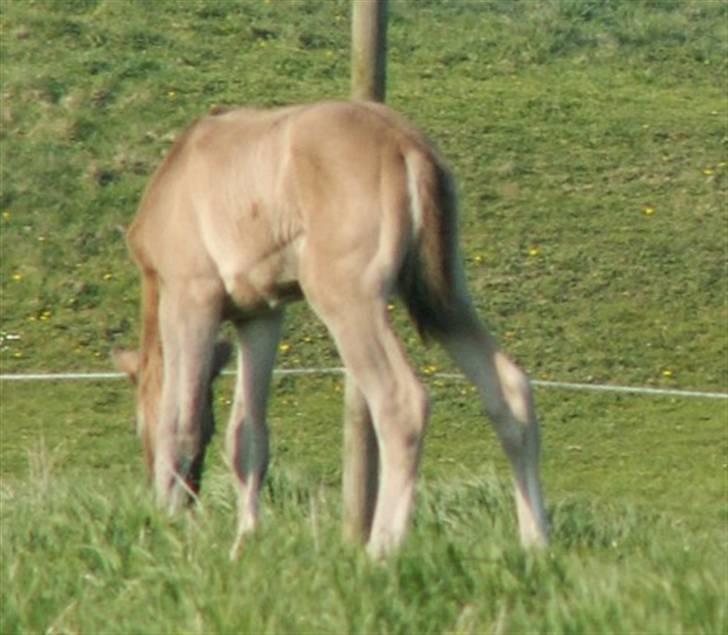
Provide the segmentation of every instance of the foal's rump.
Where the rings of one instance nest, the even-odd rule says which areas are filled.
[[[457,247],[457,206],[454,182],[448,170],[427,139],[401,116],[383,105],[371,103],[333,102],[318,105],[292,113],[290,119],[290,159],[294,196],[301,215],[307,251],[317,258],[326,260],[327,274],[335,263],[353,268],[341,272],[342,280],[370,282],[383,287],[381,293],[399,292],[422,335],[436,335],[446,331],[466,300]]]

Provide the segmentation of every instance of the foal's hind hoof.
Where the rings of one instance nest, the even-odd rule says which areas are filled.
[[[244,543],[242,535],[239,535],[235,540],[229,552],[229,558],[230,562],[234,562],[238,560],[242,554]]]

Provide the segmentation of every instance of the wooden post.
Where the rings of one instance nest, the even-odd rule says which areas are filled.
[[[352,0],[352,53],[351,62],[352,98],[358,100],[384,101],[386,92],[386,36],[388,0]]]

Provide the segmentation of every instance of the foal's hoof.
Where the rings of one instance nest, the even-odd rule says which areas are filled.
[[[382,563],[397,552],[400,543],[393,541],[389,535],[384,538],[380,537],[380,539],[370,539],[366,547],[366,551],[368,555],[373,561]]]
[[[526,549],[534,551],[540,551],[548,547],[549,541],[546,533],[539,532],[537,533],[530,533],[527,535],[521,535],[521,545]]]
[[[246,538],[249,538],[251,534],[251,531],[244,530],[246,531],[238,531],[237,535],[231,548],[229,552],[229,560],[232,562],[237,561],[241,556],[244,550]]]
[[[230,562],[234,562],[238,560],[243,552],[244,543],[243,534],[238,534],[229,552],[229,558]]]

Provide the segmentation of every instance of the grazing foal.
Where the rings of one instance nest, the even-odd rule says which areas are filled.
[[[387,555],[403,541],[413,504],[415,483],[429,409],[427,393],[415,374],[390,323],[386,305],[393,294],[401,297],[421,334],[438,340],[477,389],[513,468],[521,541],[527,545],[545,545],[547,532],[539,475],[539,431],[528,378],[501,350],[476,315],[467,291],[458,249],[454,184],[446,166],[420,132],[391,109],[375,103],[332,102],[270,110],[240,109],[203,117],[186,130],[152,178],[128,235],[129,248],[141,272],[143,303],[141,350],[138,355],[118,350],[117,361],[138,379],[138,423],[158,501],[173,512],[197,489],[212,418],[211,383],[220,366],[215,341],[222,320],[235,324],[239,345],[237,383],[225,444],[238,489],[238,528],[233,555],[257,522],[259,494],[268,463],[267,401],[285,304],[304,297],[333,336],[346,369],[344,470],[344,525],[347,536],[365,543],[372,556]]]

